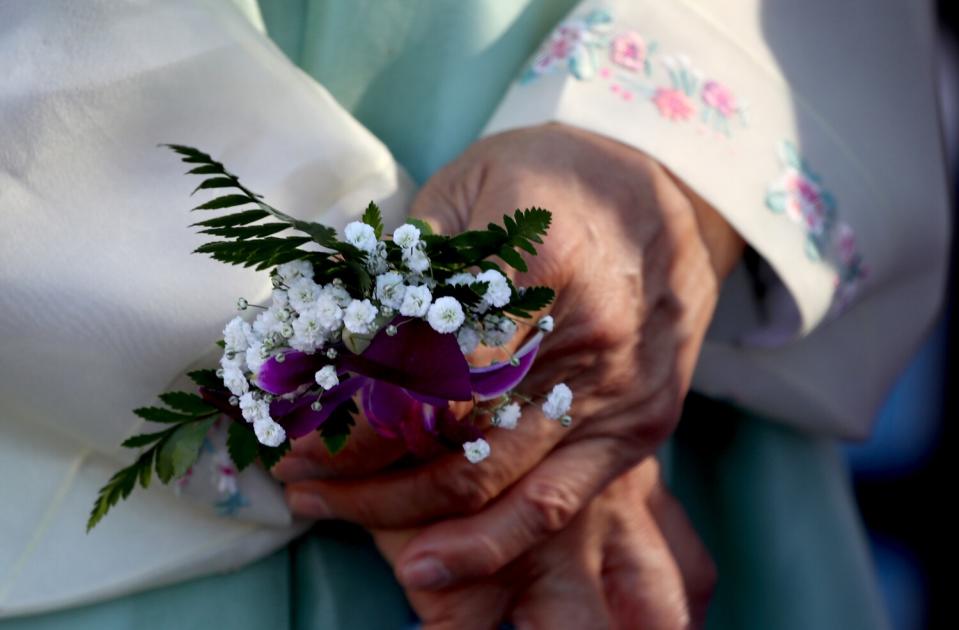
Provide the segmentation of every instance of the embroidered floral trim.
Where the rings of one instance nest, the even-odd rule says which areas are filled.
[[[634,31],[613,33],[613,17],[606,10],[594,10],[584,17],[567,20],[558,26],[521,76],[519,82],[525,85],[544,75],[565,72],[581,81],[589,81],[597,77],[609,83],[610,92],[626,101],[652,104],[663,118],[676,122],[688,122],[698,119],[705,126],[726,137],[731,136],[733,128],[747,126],[745,103],[737,98],[729,87],[715,79],[708,79],[684,56],[663,56],[658,64],[654,64],[659,45]]]
[[[784,141],[779,146],[779,156],[784,168],[779,178],[770,185],[765,198],[766,206],[775,213],[784,215],[804,229],[806,236],[805,253],[812,260],[833,260],[837,267],[837,276],[832,311],[836,314],[842,311],[852,302],[868,272],[857,246],[854,231],[849,225],[839,220],[836,200],[824,187],[820,177],[811,170],[792,142]]]
[[[238,470],[229,455],[226,445],[226,434],[228,426],[221,418],[214,423],[209,434],[204,439],[201,447],[199,460],[175,483],[174,490],[178,495],[185,490],[195,478],[197,470],[209,470],[211,480],[216,496],[211,504],[220,516],[232,517],[242,508],[251,505],[239,487],[238,478]],[[205,497],[210,495],[200,490]]]
[[[562,23],[554,30],[542,48],[533,59],[529,67],[520,78],[520,83],[527,83],[542,75],[564,71],[581,80],[591,79],[596,73],[598,52],[607,46],[609,30],[612,24],[612,18],[608,12],[601,10],[591,12],[581,19],[572,19]]]

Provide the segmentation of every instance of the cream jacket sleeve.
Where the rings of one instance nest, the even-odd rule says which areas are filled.
[[[88,536],[83,529],[98,489],[132,454],[119,443],[141,427],[131,411],[178,384],[187,368],[215,366],[217,340],[240,295],[261,303],[271,289],[266,276],[189,254],[203,239],[187,226],[198,219],[187,211],[195,181],[182,175],[189,168],[157,143],[196,145],[224,162],[253,189],[295,216],[342,227],[375,198],[392,224],[400,222],[413,188],[386,148],[337,104],[326,91],[292,65],[248,17],[257,4],[244,0],[246,15],[224,0],[168,0],[157,2],[44,0],[0,3],[0,218],[0,617],[80,604],[239,566],[279,548],[303,528],[292,521],[279,488],[264,471],[251,467],[238,474],[224,452],[222,431],[212,435],[191,475],[174,489],[156,484],[118,507]]]
[[[736,270],[727,282],[695,375],[694,388],[812,431],[849,437],[864,436],[886,391],[922,339],[940,306],[947,263],[948,206],[935,91],[933,56],[936,42],[931,2],[887,0],[606,0],[581,3],[549,36],[510,89],[487,127],[488,133],[555,120],[600,133],[640,149],[662,163],[717,209],[748,243],[756,259]]]

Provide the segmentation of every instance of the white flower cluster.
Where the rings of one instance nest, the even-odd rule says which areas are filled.
[[[508,305],[514,291],[506,277],[496,269],[475,274],[462,271],[443,281],[435,279],[420,228],[409,223],[400,227],[392,234],[392,246],[377,237],[375,228],[362,222],[352,222],[345,227],[344,240],[366,254],[366,265],[373,281],[369,291],[362,293],[338,280],[324,284],[316,282],[312,263],[306,259],[280,264],[273,273],[274,288],[270,305],[262,308],[252,320],[236,317],[223,330],[224,350],[219,373],[246,420],[252,424],[260,442],[275,447],[287,439],[283,428],[269,416],[273,397],[256,386],[258,372],[270,357],[281,363],[289,350],[309,353],[323,352],[332,362],[315,373],[316,386],[305,386],[283,397],[291,398],[308,393],[320,394],[340,384],[334,360],[341,341],[354,350],[363,347],[356,339],[370,339],[385,327],[387,334],[396,334],[397,326],[390,323],[397,315],[425,320],[437,333],[454,334],[463,354],[473,353],[481,343],[492,348],[506,345],[517,333],[517,323],[499,310]],[[462,287],[484,282],[482,298],[466,304],[447,294],[443,287]],[[514,403],[497,411],[495,425],[509,429],[516,427],[521,408]],[[552,330],[552,320],[546,317],[537,324],[541,331]],[[242,297],[236,303],[241,311],[252,307]],[[562,400],[558,399],[549,407],[558,409]]]
[[[573,399],[572,391],[564,382],[554,386],[546,398],[541,407],[544,414],[547,418],[559,421],[565,428],[572,425],[572,418],[568,415]],[[522,406],[513,399],[518,398],[526,402],[532,402],[528,399],[509,392],[502,397],[498,405],[489,410],[492,426],[513,431],[517,426],[522,414]],[[491,451],[491,446],[483,438],[472,442],[468,442],[463,445],[465,457],[472,463],[477,463],[487,458]],[[543,319],[538,326],[543,329]],[[550,318],[548,325],[553,324]]]

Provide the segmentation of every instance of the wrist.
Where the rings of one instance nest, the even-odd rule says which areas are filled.
[[[701,197],[681,180],[667,171],[674,183],[686,197],[690,204],[698,226],[701,238],[708,252],[711,265],[720,284],[738,263],[745,249],[746,243],[739,234],[714,207]]]

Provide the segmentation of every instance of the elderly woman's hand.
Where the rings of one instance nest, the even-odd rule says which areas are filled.
[[[682,510],[660,483],[657,462],[652,457],[617,479],[574,518],[567,528],[508,565],[495,575],[438,592],[408,590],[407,595],[422,620],[423,630],[491,630],[507,619],[519,630],[561,628],[683,630],[702,627],[716,578],[713,563]],[[390,561],[403,555],[402,549],[415,531],[382,531],[373,533],[380,548]]]
[[[402,551],[398,574],[406,586],[417,589],[446,587],[461,579],[491,575],[568,524],[611,481],[650,455],[674,430],[722,280],[742,252],[742,239],[713,211],[646,154],[603,137],[557,124],[504,133],[481,141],[430,179],[415,202],[413,214],[434,224],[438,231],[453,233],[499,220],[514,209],[538,204],[553,211],[554,223],[529,272],[515,278],[522,285],[548,285],[558,291],[551,311],[556,329],[544,339],[536,363],[521,387],[524,394],[541,395],[556,382],[566,382],[575,394],[572,428],[565,429],[529,404],[516,430],[491,429],[487,435],[493,454],[478,466],[468,463],[461,453],[451,453],[420,466],[361,479],[296,481],[287,487],[292,509],[307,517],[348,519],[373,529],[413,527],[444,519],[423,529]]]

